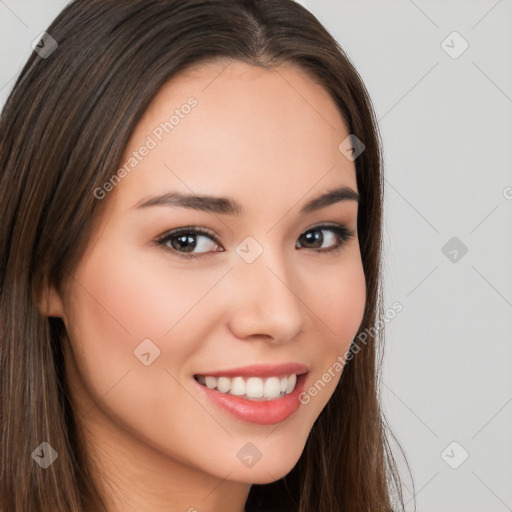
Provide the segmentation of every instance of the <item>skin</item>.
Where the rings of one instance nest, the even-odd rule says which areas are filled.
[[[279,425],[257,425],[237,420],[201,395],[193,378],[194,374],[257,363],[303,362],[310,368],[306,389],[316,381],[349,347],[362,321],[365,303],[365,282],[357,234],[358,203],[349,199],[301,216],[298,212],[307,201],[342,184],[357,190],[355,167],[337,148],[350,132],[327,92],[291,63],[269,71],[234,61],[202,64],[172,78],[157,94],[138,124],[126,148],[122,162],[145,143],[147,136],[192,95],[199,103],[105,198],[106,208],[83,257],[60,296],[52,287],[43,306],[45,314],[63,318],[69,337],[65,354],[69,387],[90,454],[97,467],[97,481],[113,511],[128,512],[198,511],[202,512],[243,511],[251,484],[272,482],[285,476],[299,460],[312,426],[334,392],[342,372],[338,372],[312,400]],[[241,217],[163,206],[134,209],[138,202],[169,191],[220,196],[238,200],[247,212]],[[208,228],[217,235],[223,252],[215,252],[219,244],[198,234],[196,253],[208,253],[205,257],[189,260],[153,241],[169,230],[189,225]],[[337,253],[320,253],[338,240],[331,230],[323,230],[324,245],[295,247],[300,235],[323,223],[343,224],[357,233]],[[263,247],[263,253],[250,265],[234,251],[250,235]],[[134,355],[135,348],[147,337],[160,349],[160,356],[146,367]],[[241,463],[236,453],[249,441],[263,454],[252,468]]]

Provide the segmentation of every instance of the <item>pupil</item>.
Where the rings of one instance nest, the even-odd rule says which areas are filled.
[[[323,236],[320,230],[316,230],[318,231],[311,231],[304,235],[303,235],[306,239],[307,243],[317,242],[321,242],[319,244],[314,247],[318,247],[322,245],[323,240]]]
[[[181,249],[185,249],[187,253],[188,252],[192,252],[194,249],[196,245],[195,241],[193,236],[187,235],[178,236],[175,240],[178,242],[179,246],[173,248]],[[187,248],[187,244],[189,244],[188,246]]]

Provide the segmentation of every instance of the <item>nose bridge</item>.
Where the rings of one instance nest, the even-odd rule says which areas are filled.
[[[267,335],[277,342],[284,342],[294,337],[303,327],[305,310],[304,305],[295,291],[297,281],[294,277],[294,268],[277,246],[272,246],[268,238],[264,244],[259,243],[251,237],[247,237],[237,248],[237,255],[233,277],[235,281],[235,302],[231,323],[232,330],[240,337],[245,337],[253,335]]]

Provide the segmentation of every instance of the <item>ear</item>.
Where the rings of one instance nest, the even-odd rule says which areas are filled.
[[[39,300],[37,307],[41,314],[48,317],[57,317],[64,318],[64,305],[61,297],[53,285],[49,285],[49,286],[45,288]]]

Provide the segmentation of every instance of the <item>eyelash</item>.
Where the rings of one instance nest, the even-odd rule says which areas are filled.
[[[190,226],[180,228],[167,232],[155,240],[155,244],[160,247],[161,246],[164,250],[168,250],[182,258],[187,259],[197,259],[211,255],[211,250],[210,252],[195,254],[184,253],[165,245],[168,242],[175,238],[185,234],[202,235],[209,238],[218,245],[221,245],[216,236],[213,232],[207,229],[194,226]],[[327,249],[309,249],[314,252],[318,252],[324,254],[335,254],[341,252],[342,248],[355,236],[355,232],[343,225],[319,225],[305,231],[300,235],[313,231],[322,231],[327,230],[331,231],[337,235],[338,241],[334,246]],[[212,251],[215,252],[225,252],[223,251]]]

